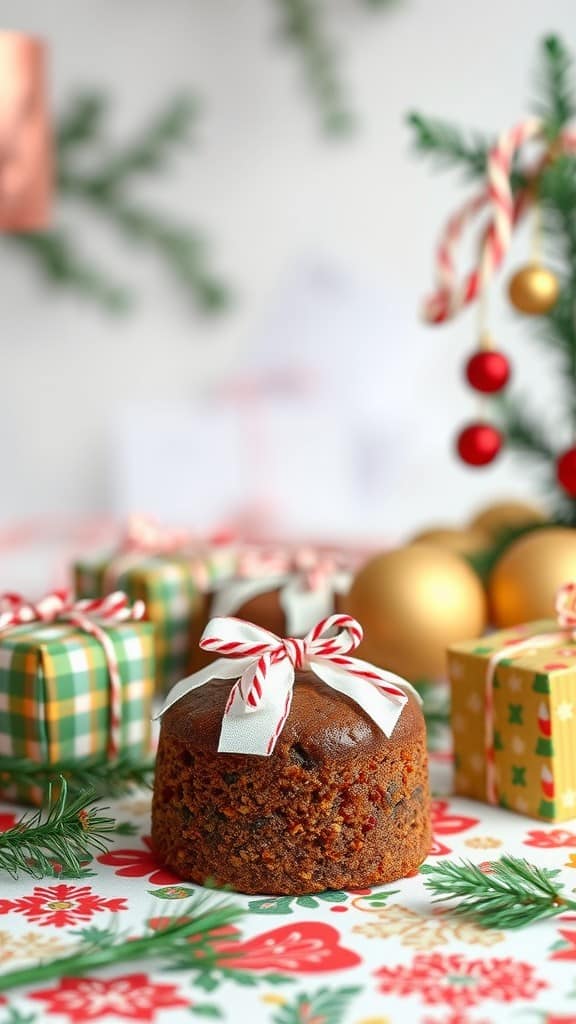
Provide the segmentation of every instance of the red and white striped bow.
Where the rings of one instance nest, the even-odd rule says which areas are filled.
[[[125,532],[120,544],[121,551],[155,554],[169,554],[188,549],[205,549],[229,545],[238,540],[233,529],[222,528],[202,537],[185,528],[163,526],[151,517],[132,515],[128,520]]]
[[[198,541],[188,529],[163,527],[155,519],[143,516],[134,515],[129,517],[124,534],[120,542],[120,550],[124,552],[135,552],[153,554],[167,554],[174,553],[185,548]]]
[[[386,735],[390,736],[407,701],[406,689],[416,693],[405,679],[348,655],[361,643],[363,635],[361,625],[347,614],[335,614],[321,621],[303,638],[281,638],[263,628],[236,618],[213,618],[203,633],[200,647],[225,655],[200,671],[176,684],[169,693],[158,717],[185,695],[213,679],[235,679],[224,713],[218,748],[222,752],[270,756],[290,711],[296,669],[309,669],[323,682],[349,697],[365,711]]]
[[[268,549],[247,547],[239,551],[234,569],[234,576],[241,579],[253,580],[286,575],[290,571],[291,563],[288,551],[280,547]]]
[[[122,698],[120,673],[115,648],[104,627],[124,622],[141,620],[145,613],[145,604],[138,600],[131,606],[124,592],[118,591],[101,598],[73,601],[67,590],[56,590],[46,595],[37,602],[26,601],[20,594],[6,593],[0,596],[0,636],[16,627],[29,624],[67,623],[92,636],[101,644],[105,654],[109,677],[110,716],[107,750],[109,757],[117,757],[120,747],[121,711]]]

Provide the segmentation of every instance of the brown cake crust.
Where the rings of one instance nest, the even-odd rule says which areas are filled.
[[[160,861],[185,880],[229,886],[243,893],[301,894],[332,889],[360,888],[389,882],[413,873],[427,856],[431,842],[425,726],[420,706],[411,695],[389,740],[357,705],[307,673],[297,673],[292,709],[271,757],[217,753],[218,736],[231,681],[214,681],[181,699],[163,717],[155,780],[152,823],[153,846]]]

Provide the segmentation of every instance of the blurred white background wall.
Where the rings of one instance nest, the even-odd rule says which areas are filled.
[[[211,240],[213,263],[236,286],[236,304],[229,314],[208,319],[195,315],[147,257],[137,258],[111,235],[83,226],[86,245],[116,262],[129,279],[143,284],[138,311],[126,319],[114,319],[71,297],[42,289],[29,266],[2,246],[0,260],[1,437],[0,522],[36,515],[91,515],[109,510],[115,502],[109,468],[111,426],[125,402],[176,399],[191,402],[229,367],[239,367],[264,325],[282,285],[303,261],[323,262],[389,296],[394,315],[381,343],[383,352],[415,351],[402,382],[403,399],[413,412],[414,437],[401,454],[402,471],[381,509],[382,534],[394,536],[434,519],[456,519],[494,495],[531,495],[537,487],[517,463],[504,457],[495,468],[474,473],[458,465],[449,452],[452,433],[475,413],[473,396],[461,384],[461,363],[474,346],[475,319],[469,313],[450,327],[427,329],[417,321],[418,304],[431,283],[432,247],[443,219],[465,193],[451,174],[435,175],[411,154],[404,114],[415,108],[493,132],[523,116],[530,93],[537,41],[547,31],[557,31],[576,44],[575,0],[484,0],[401,0],[391,11],[361,16],[345,3],[331,3],[333,28],[342,45],[342,74],[361,124],[351,141],[328,141],[319,132],[314,110],[305,94],[298,58],[277,40],[278,12],[272,0],[102,0],[91,4],[70,0],[0,0],[0,27],[40,32],[51,44],[52,90],[57,108],[79,85],[96,85],[109,91],[115,103],[115,129],[120,139],[183,86],[202,97],[204,106],[198,145],[174,160],[172,174],[149,184],[143,193],[158,205],[206,231]],[[495,336],[514,359],[517,385],[545,409],[554,390],[549,370],[496,287],[490,307]],[[527,241],[515,242],[513,263],[527,260]],[[383,411],[389,384],[383,369],[381,383]]]

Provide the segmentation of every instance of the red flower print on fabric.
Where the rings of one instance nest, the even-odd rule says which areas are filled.
[[[110,1015],[130,1020],[154,1022],[158,1011],[191,1006],[190,1002],[178,995],[177,985],[153,982],[143,973],[126,975],[110,980],[91,977],[61,979],[57,987],[32,992],[28,998],[45,1002],[47,1013],[67,1016],[70,1022],[80,1022],[98,1020]]]
[[[351,968],[361,963],[361,957],[354,951],[340,945],[340,933],[331,925],[314,922],[300,922],[276,928],[242,942],[218,943],[218,951],[227,953],[223,966],[237,970],[276,970],[292,973],[311,973]]]
[[[431,810],[431,818],[434,832],[443,835],[450,835],[459,833],[467,830],[479,824],[479,819],[458,814],[454,814],[450,813],[450,804],[448,800],[433,800]]]
[[[15,814],[9,813],[0,813],[0,832],[4,832],[11,828],[16,824],[17,818]]]
[[[472,1019],[466,1013],[454,1012],[449,1012],[448,1015],[440,1018],[427,1016],[422,1018],[421,1024],[492,1024],[494,1023],[484,1018],[480,1019],[476,1017]],[[544,1020],[538,1024],[548,1024]]]
[[[51,925],[63,927],[88,920],[96,913],[103,911],[117,912],[127,909],[126,899],[122,898],[105,898],[93,893],[89,886],[78,887],[64,884],[49,887],[35,887],[31,895],[12,899],[0,899],[0,915],[13,912],[23,914],[29,921],[36,922],[43,926]]]
[[[376,971],[379,991],[385,994],[394,994],[402,996],[419,995],[425,1004],[441,1004],[455,1011],[464,1011],[485,999],[503,1002],[510,1002],[520,999],[531,999],[542,989],[547,987],[547,983],[535,976],[535,968],[530,964],[509,958],[469,959],[464,955],[433,953],[417,955],[410,966],[383,967]]]
[[[244,971],[275,970],[290,973],[312,973],[326,971],[335,971],[356,966],[362,962],[359,954],[340,945],[340,933],[331,925],[313,922],[301,922],[279,927],[244,941],[229,941],[240,932],[235,926],[228,926],[215,932],[211,941],[212,951],[217,954],[226,954],[217,964],[220,968]],[[160,930],[172,922],[174,918],[165,916],[151,919],[148,925],[155,930]],[[204,950],[198,950],[199,958],[205,956]],[[189,940],[192,944],[197,940],[193,937]]]
[[[451,853],[452,849],[446,845],[439,839],[439,835],[452,835],[469,829],[479,823],[479,819],[450,813],[450,805],[448,800],[434,800],[432,804],[431,813],[433,836],[432,846],[429,852],[429,856],[443,856]]]
[[[569,929],[561,929],[559,932],[559,941],[556,943],[552,953],[550,959],[555,960],[576,960],[576,931]]]
[[[432,845],[430,850],[428,856],[441,856],[449,854],[453,851],[443,843],[434,835],[432,841]]]
[[[532,830],[527,833],[527,838],[523,840],[524,844],[532,847],[548,849],[566,847],[576,847],[576,833],[571,832],[563,829],[554,829],[549,831],[539,830]]]
[[[157,861],[152,851],[150,836],[143,836],[143,840],[146,849],[132,848],[115,849],[99,856],[96,858],[99,863],[116,868],[115,872],[116,876],[137,878],[147,876],[150,883],[156,885],[170,885],[180,882],[180,878],[161,866]]]

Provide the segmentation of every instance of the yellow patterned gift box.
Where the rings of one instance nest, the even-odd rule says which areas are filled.
[[[571,630],[558,631],[558,622],[542,621],[493,633],[482,639],[453,645],[448,652],[448,671],[451,684],[451,717],[455,762],[455,791],[460,795],[492,803],[542,820],[559,822],[576,817],[576,641]]]

